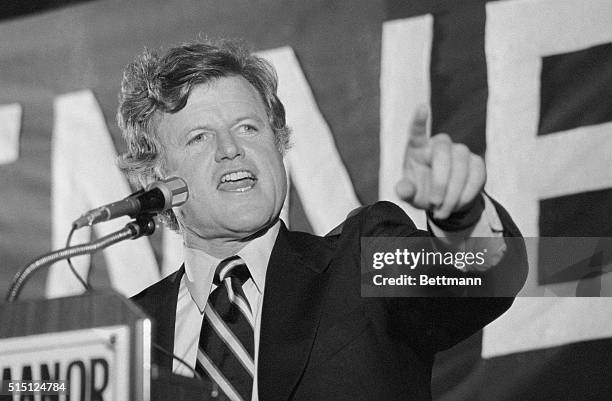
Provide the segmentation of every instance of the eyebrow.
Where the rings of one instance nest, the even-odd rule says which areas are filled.
[[[256,121],[261,124],[265,124],[268,120],[267,118],[265,119],[260,118],[259,116],[254,114],[255,115],[246,115],[238,117],[231,121],[230,126],[234,126],[246,120],[252,120]],[[181,135],[185,140],[189,134],[195,130],[209,130],[214,131],[214,127],[204,124],[199,124],[192,127],[187,127]]]
[[[249,116],[239,117],[233,120],[231,124],[233,126],[237,124],[242,121],[252,119],[250,120],[254,120],[260,123],[264,123],[268,120],[263,120],[257,115],[252,115],[254,116]]]

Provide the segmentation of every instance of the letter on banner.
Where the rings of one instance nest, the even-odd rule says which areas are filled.
[[[401,177],[404,153],[408,140],[409,128],[418,105],[430,103],[430,59],[433,30],[433,19],[431,14],[417,17],[391,21],[383,24],[380,86],[381,90],[381,101],[380,118],[381,122],[380,143],[379,199],[392,201],[401,206],[410,216],[418,227],[425,227],[426,221],[425,213],[400,200],[395,193],[395,186]]]
[[[306,214],[316,234],[324,234],[328,232],[344,219],[349,212],[360,205],[347,172],[336,149],[332,134],[319,110],[312,93],[292,48],[284,47],[261,52],[258,54],[269,60],[276,68],[279,78],[279,97],[285,106],[288,125],[293,129],[292,146],[286,157],[288,172],[299,193]]]
[[[19,141],[21,126],[22,107],[18,104],[10,104],[6,105],[0,105],[0,164],[7,164],[15,162],[19,156]]]
[[[52,146],[52,243],[54,250],[64,246],[72,221],[89,209],[121,199],[131,192],[128,183],[115,164],[116,152],[99,106],[91,91],[87,90],[67,94],[57,97],[54,102],[54,122]],[[109,276],[114,289],[129,297],[159,279],[159,273],[156,261],[148,239],[141,239],[120,243],[104,250]],[[69,271],[65,261],[54,265],[50,271],[47,282],[47,294],[51,297],[63,296],[82,292],[82,287]],[[94,226],[97,238],[123,227],[130,220],[126,217]],[[73,260],[76,269],[83,275],[89,270],[90,256],[81,256]],[[83,228],[75,233],[72,244],[89,241],[91,237],[91,229]]]
[[[597,0],[586,2],[579,0],[491,2],[487,4],[486,49],[489,91],[487,125],[487,145],[488,191],[506,206],[525,236],[538,236],[539,199],[604,188],[612,186],[612,172],[609,161],[612,150],[612,124],[608,123],[538,137],[540,72],[542,57],[579,50],[612,40],[612,10],[608,0]],[[605,298],[519,298],[508,312],[485,328],[483,343],[483,356],[488,357],[612,336],[612,322],[609,318],[610,302]],[[564,287],[577,287],[576,282],[556,284],[541,290],[545,292],[553,288],[556,294],[563,293]],[[526,286],[536,286],[536,269],[532,269]],[[569,331],[565,323],[571,319],[573,328]],[[576,155],[589,155],[581,158],[579,163],[575,162]],[[537,257],[529,265],[537,266]]]

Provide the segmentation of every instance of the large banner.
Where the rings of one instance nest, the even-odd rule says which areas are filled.
[[[45,2],[25,1],[0,11],[0,291],[4,295],[15,272],[37,256],[64,245],[72,221],[86,210],[122,198],[134,190],[114,165],[115,156],[125,150],[115,119],[121,71],[144,47],[155,49],[204,36],[242,39],[276,66],[280,81],[279,92],[295,137],[286,161],[291,190],[282,216],[292,228],[322,234],[332,229],[355,207],[381,199],[396,201],[423,227],[425,215],[400,202],[394,194],[412,115],[420,103],[430,105],[432,133],[445,132],[485,157],[488,173],[487,191],[507,208],[525,236],[612,237],[612,9],[609,0],[405,1],[398,0],[214,2],[98,0],[51,2],[57,8],[45,9]],[[608,373],[612,367],[612,300],[611,260],[599,260],[589,272],[570,270],[555,275],[539,268],[536,256],[526,285],[536,293],[553,297],[519,298],[508,312],[478,334],[438,356],[433,381],[434,397],[439,400],[514,400],[609,399],[612,389]],[[96,256],[74,258],[77,271],[90,274],[93,288],[113,288],[129,296],[180,267],[181,239],[175,234],[159,229],[155,236],[117,245]],[[46,274],[39,272],[23,291],[23,297],[59,296],[83,291],[64,263],[58,263]],[[123,226],[128,220],[118,220],[77,232],[72,243],[94,239]]]

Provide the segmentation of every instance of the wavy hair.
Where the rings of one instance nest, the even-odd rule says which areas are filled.
[[[209,83],[221,77],[242,76],[255,88],[262,98],[270,124],[272,128],[277,149],[283,154],[289,146],[289,130],[286,124],[284,107],[277,95],[277,76],[273,67],[265,60],[252,54],[241,43],[233,41],[210,42],[201,40],[186,43],[169,49],[162,54],[145,49],[124,71],[119,98],[117,120],[127,145],[127,151],[118,157],[118,166],[133,184],[142,186],[164,177],[165,159],[164,148],[160,144],[157,127],[164,113],[175,113],[184,108],[192,89],[197,85]],[[172,229],[177,230],[179,226],[175,214],[170,210],[161,215],[161,219]]]

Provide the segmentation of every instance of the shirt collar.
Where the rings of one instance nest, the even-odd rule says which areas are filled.
[[[203,251],[185,246],[184,250],[186,283],[188,289],[192,298],[202,314],[205,308],[209,294],[214,289],[213,280],[216,267],[223,260],[212,256]],[[263,235],[251,241],[242,249],[237,254],[246,264],[255,285],[259,293],[263,295],[265,280],[269,259],[280,228],[280,219]]]

